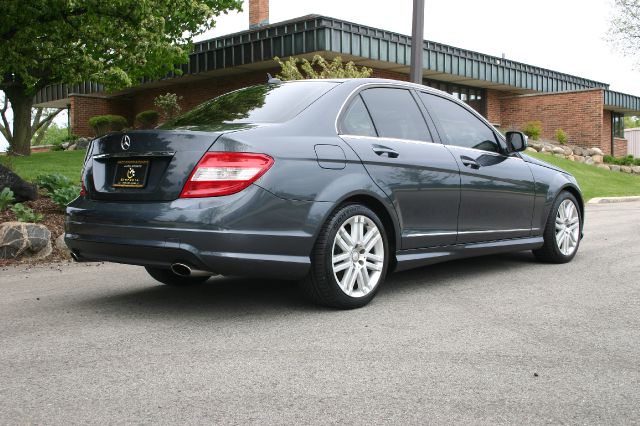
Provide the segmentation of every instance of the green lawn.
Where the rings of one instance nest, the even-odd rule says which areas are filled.
[[[35,153],[28,157],[14,157],[0,156],[0,163],[7,165],[16,173],[24,179],[30,181],[34,180],[36,176],[41,174],[60,173],[65,175],[74,181],[79,181],[83,161],[86,151],[84,150],[76,151],[64,151]]]
[[[589,165],[574,162],[547,154],[535,153],[526,152],[531,156],[559,167],[572,174],[577,180],[582,190],[585,201],[595,197],[618,196],[627,196],[640,195],[640,176],[617,172],[609,171]]]
[[[561,158],[539,153],[528,153],[535,157],[562,168],[575,176],[580,185],[586,200],[596,197],[640,195],[640,176],[604,170],[588,165],[577,163]],[[79,180],[85,150],[79,151],[66,151],[39,153],[33,154],[29,157],[8,157],[0,156],[0,162],[9,165],[16,173],[27,180],[33,180],[38,174],[61,173],[73,180]]]

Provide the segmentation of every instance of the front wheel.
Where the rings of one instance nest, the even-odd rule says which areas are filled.
[[[358,308],[366,305],[372,300],[385,278],[389,257],[389,247],[384,227],[376,214],[365,206],[358,204],[349,204],[340,208],[327,220],[320,233],[311,257],[312,262],[310,274],[302,283],[302,287],[310,298],[317,303],[327,306],[344,309]]]
[[[544,245],[539,249],[533,251],[536,258],[541,261],[555,263],[566,263],[573,259],[579,247],[582,223],[580,210],[576,199],[571,193],[564,191],[556,199],[551,209],[544,231]]]

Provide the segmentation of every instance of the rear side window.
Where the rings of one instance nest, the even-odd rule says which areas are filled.
[[[253,86],[228,93],[201,104],[190,111],[161,126],[162,129],[183,129],[204,130],[229,124],[252,123],[277,123],[284,122],[294,117],[316,100],[338,84],[333,82],[292,82],[282,84]]]
[[[419,92],[421,98],[429,108],[431,114],[436,116],[445,135],[440,135],[445,138],[448,144],[463,147],[476,149],[493,152],[500,152],[494,133],[487,125],[466,109],[454,102],[435,95]]]
[[[377,136],[376,130],[374,126],[368,111],[361,97],[358,95],[353,101],[343,116],[341,127],[341,133],[348,135],[370,136],[374,137]]]
[[[432,139],[425,121],[419,108],[410,92],[404,89],[388,88],[374,88],[364,90],[361,95],[370,113],[376,128],[380,137],[384,137],[425,141],[431,141]]]

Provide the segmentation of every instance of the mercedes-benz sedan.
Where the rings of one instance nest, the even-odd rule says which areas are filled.
[[[313,300],[332,307],[351,308],[363,306],[373,298],[389,272],[451,259],[511,251],[531,250],[541,261],[561,263],[570,261],[576,254],[582,235],[584,207],[577,181],[565,171],[525,155],[526,137],[517,131],[502,135],[470,107],[445,93],[419,85],[380,79],[276,81],[219,96],[154,130],[114,133],[95,139],[88,150],[82,176],[83,194],[68,207],[65,240],[76,259],[110,261],[144,266],[152,277],[165,284],[178,286],[204,282],[213,274],[297,279]]]

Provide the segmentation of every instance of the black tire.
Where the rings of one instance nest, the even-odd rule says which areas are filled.
[[[557,197],[553,204],[548,217],[543,234],[544,240],[544,245],[539,249],[531,250],[538,261],[550,263],[566,263],[572,260],[575,256],[578,250],[582,233],[582,225],[583,227],[582,215],[579,204],[574,195],[566,191],[562,191]],[[556,218],[560,205],[566,200],[570,200],[575,206],[579,218],[577,243],[574,250],[568,256],[562,253],[556,241]]]
[[[375,296],[385,279],[389,262],[390,251],[385,228],[376,214],[365,206],[358,204],[347,204],[338,208],[327,220],[320,232],[311,255],[311,270],[306,279],[301,282],[301,286],[307,297],[317,304],[340,309],[351,309],[363,307],[369,303]],[[343,224],[356,216],[364,216],[372,221],[378,229],[382,241],[384,254],[380,273],[374,286],[367,294],[357,297],[353,297],[347,294],[341,289],[337,279],[333,267],[332,260],[334,253],[334,242],[337,234]],[[354,288],[360,285],[358,280]],[[365,266],[365,273],[368,273]]]
[[[144,267],[149,274],[149,275],[159,282],[166,285],[177,287],[184,287],[203,283],[211,277],[206,276],[202,277],[183,277],[173,273],[170,269],[166,269],[151,267]]]

